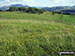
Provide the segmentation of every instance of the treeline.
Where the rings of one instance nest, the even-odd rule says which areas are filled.
[[[29,13],[41,13],[45,12],[45,10],[36,8],[28,7],[30,8],[20,7],[11,7],[6,11],[12,11],[10,12],[15,11],[17,11]]]

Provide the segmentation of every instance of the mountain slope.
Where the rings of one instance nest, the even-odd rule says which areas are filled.
[[[50,7],[52,8],[47,7],[41,8],[47,11],[54,11],[64,9],[70,9],[75,10],[75,6],[60,6],[56,7]]]
[[[11,7],[27,7],[25,8],[31,7],[27,5],[17,4],[13,4],[15,5],[11,5]]]
[[[12,4],[14,5],[6,6],[0,7],[1,10],[8,10],[10,6],[11,7],[26,7],[27,8],[31,6],[19,4]]]
[[[8,10],[10,8],[7,6],[3,6],[5,7],[0,7],[1,10]]]

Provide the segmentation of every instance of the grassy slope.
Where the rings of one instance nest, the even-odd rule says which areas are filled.
[[[10,55],[8,56],[54,56],[52,55],[57,56],[59,55],[57,53],[60,51],[75,51],[75,42],[74,44],[75,40],[75,17],[73,16],[64,15],[64,16],[61,20],[60,17],[62,15],[57,15],[57,14],[52,16],[50,13],[45,13],[40,15],[36,14],[31,14],[16,12],[0,12],[0,19],[1,17],[0,24],[0,55],[6,56]]]

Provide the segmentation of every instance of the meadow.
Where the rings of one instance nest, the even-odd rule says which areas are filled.
[[[75,51],[75,16],[73,15],[63,15],[63,16],[62,18],[60,14],[51,15],[51,13],[50,12],[46,12],[42,14],[38,15],[40,14],[35,14],[20,12],[0,12],[0,56],[59,56],[58,52],[63,51]],[[70,56],[68,55],[63,55],[66,56]],[[71,55],[74,56],[75,56],[75,55]]]

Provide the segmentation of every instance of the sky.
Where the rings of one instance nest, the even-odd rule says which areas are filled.
[[[60,6],[71,6],[75,5],[75,0],[0,0],[0,7],[3,6],[8,6],[12,4],[21,4],[25,5],[34,6],[47,7]]]

